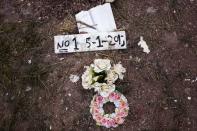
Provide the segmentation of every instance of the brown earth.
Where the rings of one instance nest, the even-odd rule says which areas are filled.
[[[60,34],[71,34],[78,33],[74,16],[79,11],[88,9],[102,3],[102,0],[1,0],[0,3],[0,131],[46,131],[50,130],[57,131],[103,131],[107,130],[122,131],[197,131],[197,125],[197,23],[197,1],[191,0],[117,0],[112,6],[117,25],[119,29],[126,30],[127,36],[128,49],[119,51],[106,51],[58,55],[54,54],[53,47],[53,36]],[[89,106],[94,93],[83,89],[81,85],[81,80],[75,84],[69,80],[70,74],[75,74],[80,76],[84,71],[84,66],[92,63],[95,58],[108,58],[115,62],[121,61],[123,65],[127,70],[124,80],[117,83],[120,91],[125,95],[128,100],[130,108],[129,115],[123,125],[113,129],[108,129],[97,126],[89,111]],[[137,44],[141,35],[143,36],[151,50],[150,54],[145,54]]]

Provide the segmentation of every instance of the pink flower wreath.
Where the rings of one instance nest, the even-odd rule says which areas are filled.
[[[129,107],[127,101],[126,97],[119,92],[118,91],[114,91],[107,97],[102,97],[101,95],[97,94],[94,96],[92,102],[91,100],[90,111],[91,115],[92,113],[93,118],[97,123],[97,125],[102,126],[104,126],[108,128],[113,127],[117,127],[118,125],[123,123],[125,119],[124,119],[128,114]],[[108,102],[110,102],[114,103],[115,107],[115,112],[111,114],[105,114],[103,107],[104,104]]]

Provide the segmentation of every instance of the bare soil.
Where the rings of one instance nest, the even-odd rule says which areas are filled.
[[[197,2],[193,0],[117,0],[112,5],[113,11],[118,29],[126,30],[127,36],[128,50],[105,51],[55,55],[53,48],[53,36],[60,34],[73,34],[78,33],[74,15],[82,10],[86,10],[97,5],[102,4],[102,0],[0,0],[0,131],[47,131],[51,130],[56,131],[105,131],[109,130],[120,131],[197,131],[197,23]],[[129,114],[123,125],[113,129],[109,129],[97,126],[89,111],[90,102],[94,94],[93,91],[84,90],[81,85],[81,80],[76,83],[72,83],[69,79],[70,73],[81,76],[84,71],[84,66],[92,63],[95,58],[108,58],[115,62],[121,61],[123,65],[127,70],[124,80],[117,82],[118,90],[124,94],[128,100],[130,109]],[[137,45],[140,35],[144,37],[151,51],[149,54],[145,54]],[[110,107],[105,107],[109,110],[114,109]]]

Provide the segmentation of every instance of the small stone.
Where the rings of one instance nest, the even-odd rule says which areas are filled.
[[[134,58],[131,56],[129,56],[129,59],[132,60]]]
[[[197,81],[197,76],[195,79],[190,82],[193,83]]]
[[[31,3],[26,4],[29,6],[31,6]]]
[[[64,58],[60,58],[60,61],[64,60]]]
[[[169,107],[164,107],[165,110],[169,109],[167,108]]]
[[[71,93],[69,93],[68,96],[71,97]]]
[[[52,126],[50,125],[49,129],[52,130]]]
[[[175,102],[177,102],[176,98],[174,101]]]
[[[32,62],[30,58],[27,62],[29,64],[33,63]]]
[[[32,88],[29,86],[27,86],[25,91],[27,92],[31,91]]]
[[[68,108],[68,107],[65,108],[67,112]]]
[[[187,44],[184,45],[186,48],[190,46]]]
[[[188,100],[191,100],[191,97],[187,97]]]

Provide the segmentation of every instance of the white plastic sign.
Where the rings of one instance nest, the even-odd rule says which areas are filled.
[[[54,43],[55,53],[59,54],[60,53],[64,53],[81,52],[92,51],[105,50],[122,49],[126,49],[127,47],[125,31],[120,31],[116,32],[105,32],[86,34],[67,35],[62,35],[54,36]]]

